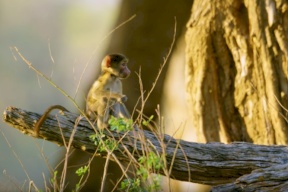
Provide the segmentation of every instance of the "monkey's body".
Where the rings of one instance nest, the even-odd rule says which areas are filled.
[[[122,85],[121,81],[117,78],[112,76],[109,74],[104,74],[104,76],[102,75],[99,79],[95,81],[90,90],[87,97],[86,108],[86,113],[89,118],[93,120],[97,120],[97,125],[99,129],[104,129],[102,128],[107,127],[107,123],[110,115],[116,116],[114,114],[118,114],[119,108],[119,104],[122,103],[122,98],[124,98],[122,94]],[[112,77],[107,77],[110,76]]]
[[[123,103],[127,101],[127,97],[122,93],[122,83],[120,79],[126,78],[130,75],[130,71],[127,66],[128,60],[124,55],[118,54],[110,54],[105,57],[102,62],[101,67],[102,73],[100,76],[93,84],[87,95],[86,108],[86,115],[92,120],[97,120],[97,126],[99,129],[103,129],[108,126],[108,121],[110,115],[117,117],[131,118],[130,114]],[[47,118],[50,112],[54,109],[58,109],[62,110],[67,111],[63,106],[59,105],[55,105],[49,107],[40,118],[36,123],[34,129],[36,137],[39,133],[39,131],[41,126]]]
[[[119,54],[115,55],[114,54],[105,57],[102,62],[102,73],[98,79],[94,83],[89,91],[87,96],[86,109],[86,113],[89,118],[95,120],[97,119],[97,125],[100,130],[108,126],[108,120],[110,115],[117,117],[121,117],[130,118],[130,115],[125,106],[123,106],[122,102],[126,102],[127,98],[122,92],[122,83],[120,78],[126,78],[129,76],[130,72],[126,65],[128,61],[125,56]]]
[[[88,93],[86,105],[86,113],[89,118],[93,120],[97,120],[97,125],[99,129],[102,129],[107,126],[108,119],[110,115],[117,114],[115,110],[119,111],[118,107],[119,108],[117,103],[121,103],[122,101],[123,96],[122,91],[122,84],[120,80],[116,77],[108,73],[101,75],[98,80],[95,81],[92,86]]]

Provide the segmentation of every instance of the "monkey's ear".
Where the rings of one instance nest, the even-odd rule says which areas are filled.
[[[108,68],[111,67],[111,58],[108,54],[104,59],[104,60],[103,64],[106,66],[103,66]]]

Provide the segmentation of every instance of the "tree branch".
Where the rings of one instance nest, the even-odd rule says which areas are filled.
[[[288,162],[288,151],[286,146],[274,146],[254,145],[250,143],[239,142],[230,144],[214,143],[203,144],[174,139],[170,136],[143,130],[136,130],[126,133],[113,132],[105,131],[104,134],[108,137],[112,137],[119,142],[119,146],[113,152],[119,160],[128,162],[132,159],[127,154],[127,149],[137,160],[143,153],[143,144],[152,149],[156,150],[159,155],[165,155],[167,163],[167,170],[172,164],[171,175],[168,177],[178,180],[212,185],[227,184],[215,187],[213,191],[220,191],[225,188],[228,189],[243,189],[243,186],[256,187],[278,187],[282,186],[287,187],[288,175],[288,167],[286,163]],[[63,139],[68,142],[78,115],[66,111],[64,114],[59,114],[47,118],[40,130],[39,137],[63,146]],[[34,137],[33,127],[36,121],[41,115],[13,107],[9,107],[4,112],[3,117],[3,121],[9,124],[23,133]],[[95,134],[94,130],[84,117],[78,123],[76,132],[73,139],[72,146],[78,149],[84,150],[94,154],[97,147],[89,138],[90,135]],[[105,153],[99,153],[99,155],[105,155]]]

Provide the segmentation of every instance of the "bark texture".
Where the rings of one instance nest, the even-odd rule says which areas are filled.
[[[221,141],[226,143],[234,141],[244,141],[262,144],[288,144],[288,138],[288,64],[288,1],[274,0],[226,0],[222,1],[196,0],[193,5],[191,17],[187,25],[186,42],[186,83],[190,108],[198,135],[199,141],[203,142],[210,141]]]
[[[167,135],[140,130],[136,130],[131,132],[125,133],[111,131],[111,132],[105,131],[106,136],[115,139],[119,147],[112,152],[119,160],[129,162],[139,158],[146,150],[155,150],[160,156],[163,155],[167,164],[167,170],[171,169],[170,175],[163,171],[159,173],[177,180],[213,185],[225,184],[223,185],[214,187],[212,191],[233,191],[237,189],[241,191],[251,191],[251,189],[263,190],[266,189],[281,189],[288,186],[288,150],[286,146],[273,146],[257,145],[242,142],[229,144],[217,143],[202,144],[181,140],[177,140]],[[84,150],[91,154],[106,156],[105,152],[95,151],[99,148],[89,138],[90,135],[95,134],[94,130],[86,120],[78,115],[66,111],[64,114],[60,114],[56,117],[50,116],[41,127],[39,136],[40,138],[49,140],[60,145],[69,141],[71,134],[73,137],[72,146],[78,149]],[[34,136],[33,128],[35,123],[35,120],[39,118],[39,114],[23,110],[13,107],[9,107],[4,111],[3,118],[4,121],[25,134]]]

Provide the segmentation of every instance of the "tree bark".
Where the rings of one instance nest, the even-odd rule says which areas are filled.
[[[167,163],[167,169],[171,168],[171,174],[165,176],[178,180],[193,182],[211,185],[227,184],[214,188],[216,192],[223,188],[236,189],[243,186],[263,188],[268,187],[278,187],[287,186],[288,178],[288,150],[286,146],[272,146],[256,145],[242,142],[229,144],[215,143],[202,144],[180,140],[176,140],[167,135],[141,130],[136,130],[127,133],[115,132],[105,132],[106,136],[114,139],[119,142],[119,146],[113,152],[119,160],[129,162],[132,154],[135,159],[139,158],[147,148],[156,150],[159,155],[164,155]],[[76,129],[73,139],[73,146],[77,149],[81,149],[94,154],[98,147],[89,138],[90,135],[95,134],[94,130],[84,117],[79,119],[79,115],[68,112],[55,116],[50,116],[41,127],[39,137],[61,145],[65,142],[68,142],[74,129]],[[13,107],[9,107],[4,111],[3,118],[4,121],[27,135],[34,136],[33,128],[36,120],[41,115]],[[105,156],[104,152],[97,152],[96,154]],[[163,170],[161,174],[165,175]]]
[[[288,64],[288,1],[260,0],[245,1],[241,0],[225,0],[221,1],[195,0],[193,5],[191,17],[187,25],[186,42],[186,66],[187,88],[189,96],[190,109],[193,114],[193,119],[198,132],[199,141],[221,141],[225,143],[235,141],[245,141],[264,144],[288,144],[288,138]]]
[[[288,187],[288,164],[283,164],[285,165],[278,165],[272,166],[268,168],[260,169],[254,171],[250,174],[245,175],[237,179],[235,182],[223,185],[220,185],[212,188],[211,192],[227,192],[232,191],[230,192],[237,191],[250,191],[272,192],[287,191]]]

